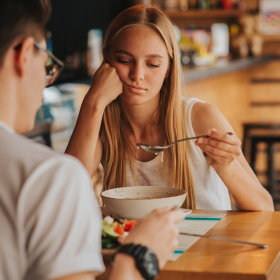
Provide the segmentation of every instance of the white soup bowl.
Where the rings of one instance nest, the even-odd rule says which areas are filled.
[[[155,209],[162,208],[167,206],[171,208],[176,206],[179,207],[183,204],[186,196],[185,190],[166,187],[156,186],[136,186],[134,187],[126,187],[118,188],[107,190],[102,192],[101,195],[103,202],[108,210],[119,217],[127,219],[140,219],[147,215]]]

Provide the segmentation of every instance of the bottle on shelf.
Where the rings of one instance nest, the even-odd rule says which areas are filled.
[[[190,9],[197,9],[197,0],[189,0],[189,6],[188,4],[189,8]]]
[[[87,59],[88,73],[91,77],[94,73],[99,67],[101,63],[102,51],[102,30],[100,29],[93,29],[88,32],[88,48]]]
[[[168,11],[174,10],[178,10],[180,5],[179,0],[167,0],[163,1],[163,8]]]
[[[185,11],[189,9],[189,0],[179,0],[179,7],[181,11]]]
[[[233,4],[232,0],[222,0],[222,4],[223,8],[228,10],[233,8]]]
[[[199,9],[203,10],[210,9],[210,5],[209,0],[198,0],[197,3],[198,10]]]
[[[211,9],[215,9],[219,8],[220,0],[209,0],[209,5]]]
[[[211,28],[212,40],[212,53],[217,57],[227,57],[229,54],[229,29],[227,24],[223,23],[214,23],[216,24],[212,24]]]

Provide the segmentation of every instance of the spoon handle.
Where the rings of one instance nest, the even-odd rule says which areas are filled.
[[[179,140],[172,143],[170,144],[174,144],[182,141],[191,140],[202,138],[208,138],[211,136],[207,135],[202,135],[200,136],[190,137],[182,139]]]
[[[210,138],[210,136],[208,135],[202,135],[198,136],[190,137],[182,139],[181,139],[170,144],[171,145],[172,145],[179,142],[187,140],[192,140],[202,138]],[[234,135],[234,133],[232,132],[227,132],[228,135]]]
[[[233,239],[218,237],[206,235],[194,234],[182,232],[180,232],[180,235],[185,235],[189,236],[200,237],[212,239],[223,241],[238,243],[250,245],[256,246],[262,248],[268,248],[268,246],[267,244],[263,244],[259,243],[245,241]]]

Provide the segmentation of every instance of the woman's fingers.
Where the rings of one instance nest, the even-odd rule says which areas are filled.
[[[207,135],[208,135],[212,138],[234,145],[240,143],[241,143],[239,139],[234,135],[231,135],[225,132],[221,132],[216,130],[216,129],[213,128],[208,130]]]
[[[216,129],[210,129],[207,134],[211,137],[209,138],[201,138],[196,141],[196,146],[197,144],[206,155],[207,153],[208,159],[209,164],[214,166],[216,164],[219,166],[227,166],[238,157],[241,153],[241,141],[234,135],[229,135],[228,133],[224,132],[217,131]]]
[[[235,158],[228,156],[223,156],[212,153],[213,152],[203,150],[203,151],[206,156],[206,160],[209,165],[218,164],[219,166],[223,165],[227,165],[231,163]]]
[[[106,106],[115,99],[122,93],[123,89],[123,85],[117,72],[115,68],[110,66],[109,64],[104,61],[103,62],[102,64],[96,72],[93,78],[91,89],[88,91],[92,94],[97,98],[97,102],[102,101],[101,104],[105,103],[105,107]]]
[[[220,150],[229,152],[235,149],[235,146],[232,145],[224,142],[222,142],[219,140],[214,139],[210,138],[199,138],[196,143],[201,147],[209,146]]]
[[[209,155],[214,155],[218,157],[225,158],[226,158],[232,161],[233,160],[239,155],[238,151],[234,152],[229,152],[222,150],[206,145],[202,145],[200,146],[199,146],[203,152],[207,153]]]
[[[239,138],[234,135],[229,135],[228,133],[216,131],[215,129],[212,129],[208,131],[208,136],[209,134],[210,138],[201,138],[196,141],[196,144],[201,147],[207,145],[212,146],[212,147],[223,151],[235,153],[239,151],[241,146],[241,140],[240,142]]]
[[[208,135],[211,137],[207,139],[213,139],[217,140],[222,143],[226,143],[230,145],[237,146],[241,146],[241,142],[239,138],[235,135],[231,135],[225,132],[221,132],[216,130],[217,129],[210,129],[209,131],[208,129],[207,135]]]
[[[197,144],[201,149],[205,150],[210,152],[221,156],[225,156],[228,154],[235,154],[233,155],[238,156],[241,154],[241,150],[240,145],[233,145],[223,142],[213,139],[209,138],[207,139],[198,139]]]

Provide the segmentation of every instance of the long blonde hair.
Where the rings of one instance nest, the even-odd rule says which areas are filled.
[[[103,51],[105,58],[119,33],[126,28],[131,27],[148,27],[156,31],[161,37],[165,43],[168,53],[170,62],[168,75],[163,84],[160,93],[160,98],[157,116],[157,122],[161,123],[165,133],[165,144],[187,137],[183,117],[183,110],[181,102],[181,97],[182,91],[181,84],[182,72],[178,47],[172,24],[168,18],[158,9],[154,7],[146,7],[142,5],[138,5],[127,9],[120,13],[113,21],[108,29],[104,40]],[[135,178],[135,167],[136,149],[129,140],[129,128],[121,110],[119,99],[118,98],[106,107],[103,118],[101,132],[101,138],[103,142],[104,160],[104,189],[109,189],[118,187],[122,187],[126,185],[126,165],[128,160]],[[182,142],[178,145],[174,145],[169,149],[165,151],[165,156],[164,167],[169,186],[186,190],[187,194],[183,207],[194,209],[196,204],[195,199],[195,195],[192,177],[188,161],[187,146],[186,142]]]

